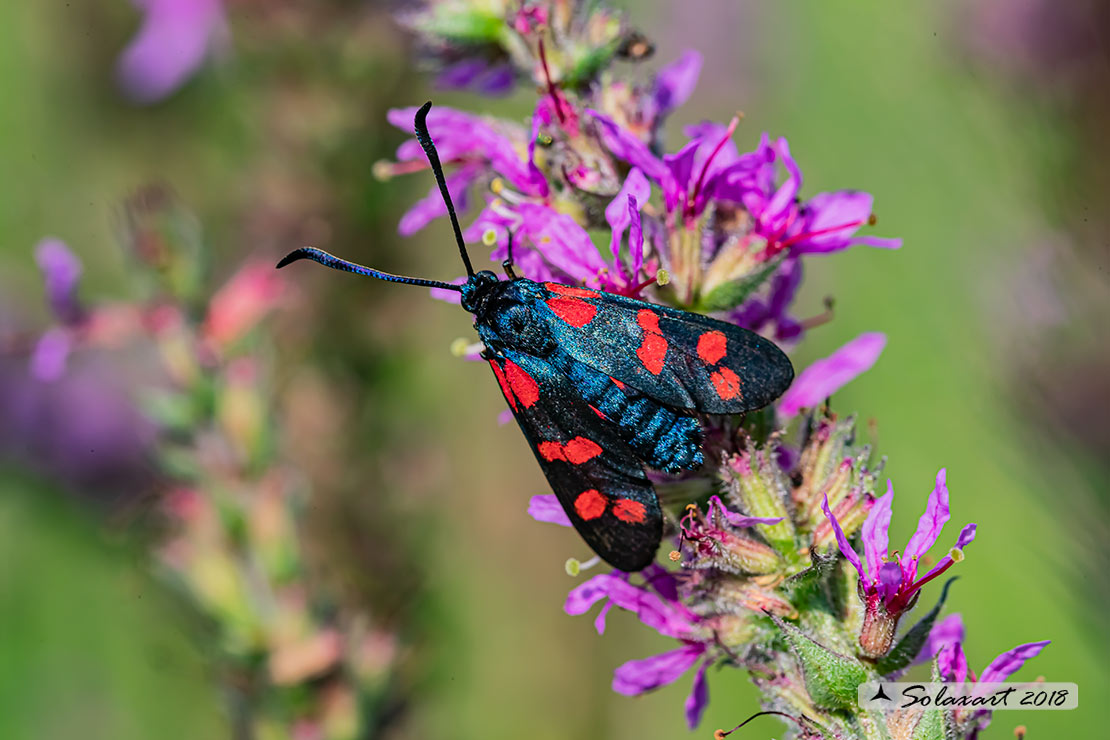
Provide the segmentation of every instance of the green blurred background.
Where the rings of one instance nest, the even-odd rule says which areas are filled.
[[[1099,736],[1106,690],[1107,491],[1105,317],[1106,276],[1104,132],[1108,70],[1104,48],[1094,44],[1091,74],[1060,77],[1057,56],[1014,64],[1013,30],[997,20],[1006,3],[914,4],[870,2],[625,2],[635,24],[658,43],[655,65],[693,45],[707,58],[699,90],[668,124],[672,147],[683,124],[746,113],[736,141],[749,149],[763,130],[786,136],[806,176],[806,193],[852,186],[875,193],[881,235],[905,238],[901,252],[855,249],[828,261],[811,260],[799,315],[817,314],[826,294],[836,298],[836,321],[811,333],[794,358],[800,367],[865,331],[886,331],[890,344],[876,367],[837,396],[838,407],[860,411],[899,491],[892,540],[905,542],[940,466],[948,470],[954,526],[970,520],[981,525],[949,602],[968,623],[967,653],[975,671],[1014,644],[1049,638],[1054,643],[1019,675],[1080,684],[1079,711],[998,713],[986,737],[1010,738],[1014,724],[1026,724],[1031,739]],[[496,102],[434,91],[385,7],[331,1],[308,9],[277,1],[230,3],[234,52],[160,105],[129,106],[114,86],[111,67],[138,20],[127,2],[0,4],[0,312],[35,326],[47,322],[31,247],[46,234],[64,238],[85,263],[85,297],[126,298],[127,261],[117,240],[119,204],[136,186],[166,182],[204,223],[220,277],[248,253],[272,258],[308,241],[380,268],[447,279],[459,271],[443,221],[405,241],[396,236],[396,219],[430,184],[424,176],[378,183],[370,169],[404,139],[384,122],[384,110],[426,100],[520,118],[529,112],[530,91]],[[484,367],[452,358],[449,343],[469,333],[467,316],[419,291],[298,271],[306,315],[281,315],[279,329],[299,335],[329,384],[351,461],[306,511],[306,526],[358,591],[360,574],[407,597],[401,624],[416,679],[389,737],[663,738],[687,735],[681,711],[687,680],[635,700],[609,691],[611,670],[626,660],[659,652],[667,642],[618,613],[600,638],[588,619],[564,616],[565,558],[587,554],[570,532],[530,521],[524,506],[546,484],[515,427],[496,424],[503,404]],[[53,476],[32,460],[14,459],[0,473],[0,738],[228,738],[228,720],[192,619],[149,573],[139,538],[103,499]],[[699,735],[735,725],[756,710],[756,696],[741,674],[725,671],[710,675],[711,702]],[[777,721],[768,717],[746,728],[749,737],[779,737]],[[1054,43],[1071,50],[1095,30],[1080,23],[1064,28],[1081,39]],[[381,540],[358,530],[360,516],[396,535]],[[1048,323],[1035,308],[1045,299],[1062,307]]]

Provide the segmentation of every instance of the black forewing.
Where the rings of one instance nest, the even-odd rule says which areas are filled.
[[[512,411],[548,481],[576,530],[593,550],[614,567],[630,572],[642,569],[654,559],[662,537],[662,515],[656,494],[635,454],[610,422],[606,421],[580,397],[569,379],[544,361],[526,354],[509,351],[490,360]],[[531,388],[509,364],[515,364],[535,385]]]
[[[753,332],[709,317],[614,294],[544,283],[549,291],[543,314],[562,349],[576,359],[627,384],[662,403],[679,408],[717,414],[740,413],[764,407],[788,389],[794,374],[789,358],[771,341]],[[592,318],[582,326],[580,315],[566,322],[566,301],[582,301],[597,309]],[[718,332],[724,336],[724,353],[714,362],[707,362],[704,357],[716,358],[717,352],[699,352],[699,343],[704,341],[712,351],[715,337],[702,340],[705,335]],[[647,335],[658,334],[667,345],[660,358],[659,342]],[[657,316],[658,332],[649,318],[640,316],[646,310]]]

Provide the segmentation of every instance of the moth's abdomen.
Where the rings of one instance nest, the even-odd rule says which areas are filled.
[[[637,455],[648,467],[669,472],[698,469],[703,461],[701,450],[702,432],[698,419],[679,414],[630,388],[613,378],[573,359],[563,352],[556,352],[547,360],[570,379],[585,401],[617,426],[621,435]]]

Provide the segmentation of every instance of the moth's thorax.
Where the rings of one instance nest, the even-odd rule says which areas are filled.
[[[486,288],[477,297],[474,310],[476,327],[484,343],[493,350],[509,348],[524,352],[537,357],[546,357],[555,347],[555,342],[545,322],[536,316],[536,305],[542,298],[544,290],[538,283],[525,279],[499,282]]]

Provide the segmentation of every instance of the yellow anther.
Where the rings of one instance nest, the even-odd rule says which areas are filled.
[[[391,179],[393,175],[393,167],[392,163],[386,160],[378,160],[372,167],[372,173],[375,178],[380,181],[387,181]]]
[[[567,559],[565,566],[566,574],[572,577],[577,577],[581,570],[581,565],[580,561],[572,557]]]
[[[957,547],[953,547],[949,552],[948,555],[954,563],[959,563],[964,559],[964,555],[963,550]]]
[[[680,552],[677,550],[671,550],[668,554],[668,558],[673,562],[677,562],[680,560],[681,556]]]
[[[670,276],[669,272],[665,269],[659,269],[656,274],[656,282],[658,286],[663,286],[667,285],[670,281]]]
[[[495,194],[499,195],[503,191],[504,187],[504,181],[500,178],[494,178],[490,185],[490,190]]]
[[[458,357],[462,357],[467,355],[470,344],[466,339],[460,337],[452,341],[450,345],[450,351],[453,356]]]
[[[482,239],[483,244],[487,246],[493,246],[497,241],[497,233],[495,229],[491,228],[483,232]]]

